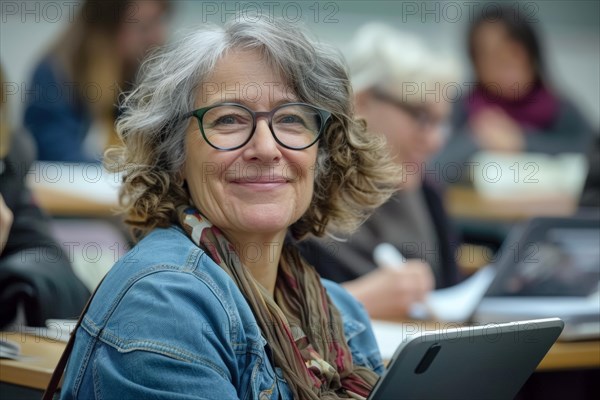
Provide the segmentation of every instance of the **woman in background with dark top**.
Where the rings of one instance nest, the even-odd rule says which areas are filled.
[[[25,178],[35,157],[35,146],[28,133],[23,131],[11,136],[7,118],[6,102],[0,108],[2,114],[0,132],[0,305],[0,329],[10,324],[15,328],[20,324],[26,324],[30,326],[44,326],[47,318],[78,318],[90,294],[80,280],[75,276],[68,259],[59,246],[51,237],[47,218],[36,205],[30,192],[25,185]],[[19,314],[19,310],[24,311],[24,316]]]
[[[138,68],[146,52],[151,48],[162,44],[166,38],[165,16],[169,8],[168,0],[132,1],[128,0],[108,1],[88,0],[83,5],[75,20],[56,44],[51,49],[34,71],[31,85],[37,95],[28,98],[24,119],[24,124],[33,135],[37,143],[39,160],[75,162],[97,162],[105,148],[116,143],[116,137],[113,126],[119,111],[115,105],[121,90],[128,90]]]
[[[303,254],[317,269],[322,276],[340,283],[362,302],[372,318],[401,318],[407,316],[411,305],[422,300],[433,287],[442,288],[457,283],[459,278],[455,258],[456,239],[451,229],[439,194],[435,175],[424,179],[427,174],[425,163],[442,147],[451,106],[441,91],[436,94],[431,91],[455,80],[456,69],[450,61],[435,56],[419,39],[379,24],[369,24],[360,29],[348,52],[348,61],[354,91],[357,114],[364,119],[371,134],[384,136],[395,162],[403,168],[404,174],[399,192],[383,205],[346,241],[338,241],[336,231],[330,236],[301,243]],[[386,268],[378,265],[373,253],[380,243],[390,243],[408,260],[402,268]]]
[[[453,134],[446,147],[435,160],[436,168],[442,169],[450,163],[457,163],[463,167],[461,176],[468,181],[468,163],[473,155],[480,151],[513,152],[531,152],[551,154],[570,152],[584,153],[593,136],[590,126],[572,103],[558,94],[547,79],[542,52],[537,36],[526,16],[520,14],[516,9],[502,7],[482,14],[473,23],[468,33],[469,53],[474,68],[476,84],[471,92],[465,92],[463,98],[456,104],[453,114]]]

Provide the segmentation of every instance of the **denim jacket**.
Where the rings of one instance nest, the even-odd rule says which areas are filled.
[[[155,229],[116,263],[98,290],[77,332],[75,344],[66,371],[61,393],[61,399],[261,399],[293,399],[280,369],[273,365],[269,346],[263,336],[247,302],[233,280],[178,228]],[[355,364],[363,365],[381,374],[384,369],[365,309],[341,287],[332,282],[322,280],[328,294],[342,315],[345,333]]]

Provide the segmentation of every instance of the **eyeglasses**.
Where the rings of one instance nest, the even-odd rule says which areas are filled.
[[[269,112],[255,112],[240,104],[234,103],[221,103],[189,112],[182,118],[196,117],[204,140],[212,147],[219,150],[234,150],[242,147],[249,142],[255,131],[257,118],[262,117],[267,118],[269,128],[276,142],[286,148],[294,150],[303,150],[313,145],[320,137],[331,115],[328,111],[303,103],[289,103],[280,105]]]
[[[415,119],[422,130],[426,130],[428,128],[439,128],[443,135],[446,136],[450,130],[450,126],[448,122],[434,117],[422,107],[412,105],[397,99],[390,95],[378,90],[374,90],[374,96],[378,99],[393,105],[405,112]]]

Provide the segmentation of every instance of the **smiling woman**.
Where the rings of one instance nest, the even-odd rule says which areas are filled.
[[[107,168],[125,172],[120,201],[139,243],[114,266],[97,292],[77,331],[62,390],[62,398],[100,398],[305,399],[366,398],[383,366],[363,307],[339,286],[323,280],[299,254],[295,243],[309,234],[322,235],[328,230],[351,231],[396,190],[400,174],[389,158],[382,139],[366,133],[364,124],[353,117],[351,85],[338,53],[277,21],[235,19],[223,28],[208,27],[194,33],[156,54],[142,69],[137,89],[125,99],[124,113],[116,126],[124,145],[107,153]]]

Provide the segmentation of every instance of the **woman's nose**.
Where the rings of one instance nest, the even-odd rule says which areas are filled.
[[[279,146],[272,133],[266,120],[261,118],[257,121],[255,131],[249,143],[245,148],[245,156],[252,159],[259,159],[265,162],[271,162],[279,160],[282,155]]]

